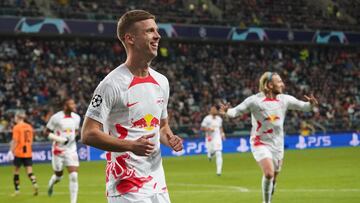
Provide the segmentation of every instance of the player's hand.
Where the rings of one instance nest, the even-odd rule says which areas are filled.
[[[310,94],[310,96],[304,95],[305,99],[309,102],[311,102],[309,103],[313,106],[317,106],[318,105],[318,101],[317,100],[313,95],[314,94]]]
[[[179,136],[175,135],[171,135],[167,134],[169,144],[172,149],[176,152],[183,150],[183,142],[181,138]]]
[[[6,158],[10,161],[14,160],[14,155],[12,151],[10,150],[9,150],[6,157],[8,157]]]
[[[227,111],[230,107],[230,104],[228,103],[220,103],[220,107],[219,112],[220,115],[225,116]]]
[[[155,148],[155,144],[148,139],[155,137],[155,134],[149,134],[151,135],[146,135],[141,137],[133,142],[132,150],[131,151],[135,154],[141,156],[148,156],[152,153],[153,153]]]

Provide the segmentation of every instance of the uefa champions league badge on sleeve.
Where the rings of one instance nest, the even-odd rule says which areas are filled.
[[[102,98],[99,94],[95,94],[92,99],[91,104],[94,108],[99,107],[102,102]]]

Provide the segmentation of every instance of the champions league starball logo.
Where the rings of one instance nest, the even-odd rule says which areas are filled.
[[[92,99],[91,104],[93,107],[97,107],[101,105],[100,104],[102,103],[102,97],[99,95],[97,94],[96,93]]]

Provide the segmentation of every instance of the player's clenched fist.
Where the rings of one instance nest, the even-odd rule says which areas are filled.
[[[131,151],[135,154],[141,156],[148,156],[153,152],[155,148],[155,144],[148,139],[155,137],[155,134],[149,134],[151,135],[146,135],[141,137],[133,142],[132,146],[132,150]]]
[[[177,151],[181,151],[183,148],[183,142],[181,138],[179,136],[175,135],[171,136],[168,134],[167,133],[168,139],[168,141],[170,146],[173,150],[177,152]]]

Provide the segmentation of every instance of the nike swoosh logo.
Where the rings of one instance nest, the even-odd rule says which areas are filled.
[[[129,108],[137,104],[138,103],[140,102],[135,102],[133,103],[128,103],[125,105]]]

